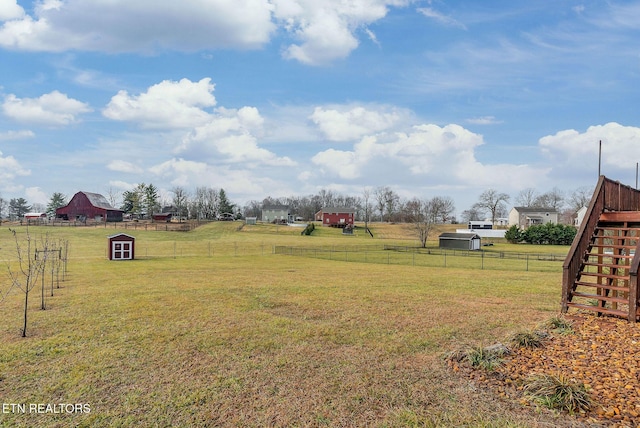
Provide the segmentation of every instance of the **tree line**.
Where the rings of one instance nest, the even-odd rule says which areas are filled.
[[[162,197],[158,188],[151,183],[139,183],[135,187],[120,194],[109,189],[107,198],[112,205],[137,218],[148,218],[154,213],[169,210],[180,219],[216,220],[223,216],[229,218],[260,217],[264,207],[277,205],[286,206],[290,213],[307,221],[314,219],[315,213],[326,207],[346,207],[355,209],[357,219],[365,222],[374,221],[414,223],[420,205],[428,206],[435,223],[466,223],[473,220],[494,220],[508,215],[509,194],[493,189],[487,189],[478,196],[477,202],[462,212],[458,220],[455,215],[455,203],[450,196],[436,196],[432,198],[403,198],[389,186],[366,188],[358,195],[345,195],[329,189],[322,189],[315,194],[280,197],[268,196],[261,200],[252,200],[241,206],[232,202],[228,197],[224,189],[202,186],[190,191],[178,185]],[[580,208],[589,204],[593,188],[581,187],[570,193],[566,193],[556,188],[540,194],[535,188],[528,188],[519,192],[515,199],[515,206],[553,208],[560,212],[565,223],[569,223],[572,215]],[[12,220],[22,219],[25,213],[33,211],[44,212],[50,217],[55,216],[55,210],[67,204],[67,196],[55,191],[46,206],[35,204],[31,205],[23,198],[17,198],[7,201],[0,196],[0,218],[7,217]]]

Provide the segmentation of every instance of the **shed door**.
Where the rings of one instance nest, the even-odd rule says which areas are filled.
[[[132,260],[132,246],[133,242],[129,241],[112,241],[112,255],[114,260]]]

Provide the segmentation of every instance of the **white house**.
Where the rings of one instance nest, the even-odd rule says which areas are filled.
[[[583,206],[576,212],[574,220],[574,226],[578,228],[581,224],[584,219],[585,216],[587,211],[587,207]]]
[[[515,225],[523,229],[535,225],[540,225],[550,223],[557,224],[559,220],[559,213],[556,209],[547,207],[513,207],[509,214],[509,226]]]

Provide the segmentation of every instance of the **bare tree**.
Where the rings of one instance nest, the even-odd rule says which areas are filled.
[[[516,205],[523,207],[533,207],[538,196],[537,191],[533,188],[527,188],[522,190],[521,190],[516,198]]]
[[[383,222],[386,214],[387,221],[391,221],[392,216],[395,212],[400,201],[399,197],[392,189],[387,186],[383,186],[375,189],[374,193],[376,201],[376,207],[380,214],[380,218]]]
[[[564,203],[564,196],[562,191],[555,186],[553,189],[537,197],[534,204],[538,207],[553,208],[560,211]]]
[[[410,216],[415,230],[422,248],[425,248],[427,243],[428,238],[434,226],[437,222],[437,208],[435,210],[434,199],[412,199],[405,204],[405,209]]]
[[[583,207],[588,207],[592,198],[594,190],[592,187],[584,186],[578,188],[573,192],[569,198],[569,203],[574,213]]]
[[[481,220],[484,213],[482,208],[478,207],[477,204],[473,204],[468,210],[464,210],[461,214],[461,220],[465,223],[472,221],[476,221]]]
[[[177,185],[172,191],[174,194],[173,201],[173,205],[175,206],[177,213],[179,222],[181,222],[183,217],[187,212],[187,208],[188,196],[187,191],[183,188]]]
[[[493,225],[497,217],[500,213],[506,212],[506,208],[505,204],[509,201],[510,197],[505,193],[500,193],[493,189],[488,189],[481,194],[478,201],[475,205],[479,208],[483,209],[487,211],[491,214],[491,219]]]
[[[16,253],[18,260],[18,270],[13,269],[10,262],[8,266],[9,274],[11,279],[12,285],[18,288],[23,292],[25,297],[24,302],[24,319],[22,333],[22,337],[26,337],[28,316],[28,305],[29,293],[37,284],[37,280],[42,271],[43,260],[36,259],[32,250],[32,240],[27,227],[25,242],[26,240],[26,246],[22,244],[15,230],[10,229],[13,235],[16,247]]]
[[[363,201],[363,214],[365,226],[365,231],[371,235],[371,232],[368,226],[373,209],[372,200],[371,189],[366,186],[363,190],[362,203]]]
[[[431,202],[433,213],[437,222],[441,223],[445,223],[450,220],[451,217],[455,210],[455,204],[452,198],[447,196],[437,196],[433,198],[432,197]]]
[[[5,199],[4,200],[0,194],[0,225],[2,224],[2,220],[4,216],[5,211],[8,205],[8,203]]]
[[[111,187],[109,187],[107,191],[107,199],[108,201],[112,207],[116,207],[120,205],[120,200],[121,194]]]

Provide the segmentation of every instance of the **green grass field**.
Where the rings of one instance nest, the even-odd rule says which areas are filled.
[[[528,329],[558,313],[561,290],[561,263],[555,271],[535,272],[494,269],[452,268],[349,262],[272,254],[274,245],[341,246],[381,244],[416,245],[404,226],[378,225],[375,240],[362,235],[344,236],[336,229],[323,229],[311,236],[300,236],[301,229],[261,225],[239,229],[236,222],[205,225],[191,232],[126,231],[136,237],[136,261],[111,262],[106,259],[107,236],[119,230],[99,228],[30,228],[31,236],[45,235],[70,240],[70,256],[67,280],[47,300],[47,310],[40,310],[39,288],[30,297],[28,337],[21,337],[23,295],[15,290],[0,304],[0,394],[3,403],[0,427],[133,426],[354,426],[393,427],[416,426],[560,426],[570,424],[565,418],[531,412],[495,396],[448,372],[442,355],[460,347],[504,341],[509,334]],[[7,264],[12,263],[13,238],[4,226],[0,230],[0,292],[8,287]],[[85,404],[90,413],[46,413],[46,404]],[[45,413],[30,412],[29,405],[44,404]],[[495,244],[491,251],[509,251],[507,244]],[[568,248],[555,248],[558,255]]]

